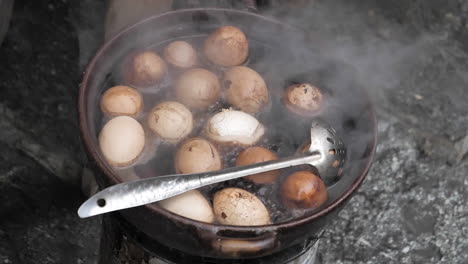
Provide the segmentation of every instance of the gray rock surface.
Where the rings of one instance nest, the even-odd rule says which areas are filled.
[[[0,49],[0,90],[0,146],[2,150],[0,160],[0,263],[38,264],[47,263],[93,263],[97,253],[100,232],[99,219],[81,220],[76,217],[76,210],[83,198],[77,186],[85,160],[80,145],[75,106],[80,74],[78,66],[78,42],[76,33],[69,20],[69,3],[65,1],[26,1],[16,0],[14,8],[14,12],[8,33]]]
[[[358,66],[364,83],[376,101],[379,123],[379,142],[375,163],[362,187],[324,234],[319,251],[323,263],[468,263],[468,102],[468,2],[461,0],[400,0],[396,1],[372,0],[317,0],[308,8],[303,8],[292,22],[319,33],[331,43],[329,52]],[[95,12],[86,14],[79,10],[102,10],[104,5],[95,1],[70,2],[66,0],[36,1],[16,0],[10,29],[0,49],[0,146],[2,150],[0,168],[0,263],[96,263],[101,228],[99,219],[81,220],[76,215],[76,209],[84,198],[79,191],[79,181],[86,163],[80,144],[75,105],[82,68],[99,43],[103,33]]]
[[[468,263],[468,159],[466,155],[466,137],[468,132],[468,56],[465,51],[468,45],[458,34],[459,26],[452,24],[453,18],[466,19],[467,14],[460,10],[467,8],[467,4],[449,2],[440,9],[441,1],[412,1],[397,1],[406,7],[399,8],[395,2],[380,1],[361,3],[357,6],[333,4],[329,1],[324,7],[330,18],[327,31],[339,32],[346,41],[356,42],[360,49],[367,48],[375,52],[374,58],[387,72],[382,73],[376,64],[371,67],[351,55],[353,61],[372,77],[365,82],[375,98],[379,124],[379,143],[375,162],[363,186],[325,234],[319,251],[324,263]],[[410,49],[410,53],[406,54],[396,50],[387,58],[388,46],[396,45],[400,49]],[[341,24],[344,13],[348,16],[349,24]],[[425,16],[415,18],[415,11]],[[372,42],[371,47],[362,41]],[[389,76],[396,80],[387,80]]]

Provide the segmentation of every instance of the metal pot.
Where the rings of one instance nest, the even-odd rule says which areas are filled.
[[[279,75],[288,77],[271,86],[273,97],[281,93],[280,89],[289,82],[312,81],[324,87],[332,101],[322,117],[328,121],[341,135],[348,147],[348,159],[342,180],[329,188],[330,200],[322,209],[292,220],[270,225],[249,227],[241,226],[230,226],[203,223],[176,215],[156,206],[149,205],[121,211],[118,214],[145,235],[167,246],[190,255],[221,259],[256,258],[273,254],[317,237],[333,219],[362,183],[372,163],[376,144],[376,124],[375,115],[368,96],[360,85],[351,66],[320,56],[320,46],[316,46],[303,32],[270,18],[246,12],[221,9],[208,8],[181,10],[170,12],[147,19],[126,29],[105,44],[98,52],[86,69],[80,90],[78,106],[81,135],[90,158],[99,171],[98,180],[101,188],[122,182],[99,151],[97,138],[101,125],[102,116],[99,110],[99,98],[103,91],[115,83],[118,73],[115,67],[134,49],[158,45],[178,38],[201,38],[222,25],[233,25],[242,29],[248,37],[251,45],[248,64],[260,68],[280,69],[267,72],[266,81]]]

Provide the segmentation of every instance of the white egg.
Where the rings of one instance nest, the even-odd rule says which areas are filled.
[[[235,143],[245,145],[253,145],[264,135],[265,131],[264,126],[253,116],[241,111],[225,109],[210,118],[207,123],[205,129],[207,136],[213,140],[222,143]]]
[[[212,208],[210,204],[204,196],[197,190],[192,190],[170,198],[164,200],[159,202],[159,205],[169,211],[182,216],[195,220],[210,223],[214,223],[214,216]]]
[[[140,123],[133,118],[128,116],[120,116],[112,119],[104,125],[99,135],[99,143],[101,151],[109,163],[115,166],[126,166],[131,164],[140,156],[145,145],[145,134],[143,128]]]

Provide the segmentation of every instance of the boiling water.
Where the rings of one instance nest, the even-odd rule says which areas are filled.
[[[295,154],[300,146],[309,141],[310,119],[297,116],[286,109],[281,102],[281,97],[285,88],[294,82],[311,82],[319,86],[324,92],[328,93],[326,85],[321,83],[320,73],[309,75],[305,78],[300,76],[294,77],[275,69],[282,60],[273,54],[277,54],[261,43],[250,40],[250,56],[244,65],[256,70],[264,79],[269,89],[270,100],[267,106],[254,116],[266,127],[266,132],[262,140],[257,144],[273,151],[280,157],[289,157]],[[178,146],[159,141],[146,126],[146,117],[149,111],[160,102],[170,100],[176,100],[172,85],[182,71],[169,67],[169,72],[161,83],[156,86],[138,89],[142,94],[144,101],[144,107],[143,114],[137,117],[145,129],[147,137],[145,149],[138,161],[129,167],[123,168],[114,168],[123,181],[126,181],[171,174],[175,174],[174,157]],[[244,189],[254,194],[263,201],[270,212],[272,223],[284,222],[311,212],[303,210],[293,210],[285,208],[282,204],[279,195],[279,185],[286,176],[297,170],[314,170],[309,166],[300,166],[281,170],[281,175],[276,183],[268,185],[256,185],[242,178],[204,187],[200,190],[210,201],[216,191],[228,187],[235,187]],[[198,136],[203,137],[203,128],[207,119],[222,109],[230,107],[222,100],[212,105],[206,112],[200,113],[194,112],[194,128],[192,132],[187,138]],[[216,145],[222,159],[224,169],[225,168],[234,166],[236,157],[245,147],[238,146]],[[203,60],[200,50],[201,43],[205,36],[198,36],[184,39],[192,44],[198,51],[201,67],[210,70],[221,79],[224,69]],[[120,64],[116,66],[103,91],[115,85],[126,84],[122,81]],[[161,54],[163,48],[173,39],[147,48]],[[102,116],[100,128],[109,120]],[[123,63],[126,58],[122,58]]]

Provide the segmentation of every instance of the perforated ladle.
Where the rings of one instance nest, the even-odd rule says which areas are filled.
[[[114,211],[135,207],[155,202],[195,189],[208,185],[242,177],[255,174],[299,165],[308,164],[315,166],[317,168],[321,178],[326,182],[331,178],[335,178],[340,172],[346,157],[346,148],[343,142],[336,134],[335,130],[327,124],[317,121],[312,123],[310,131],[311,144],[309,150],[300,156],[293,157],[259,163],[238,167],[233,167],[221,170],[209,172],[192,174],[177,174],[144,179],[118,184],[105,189],[97,193],[82,204],[78,211],[78,215],[82,218],[89,217]]]

